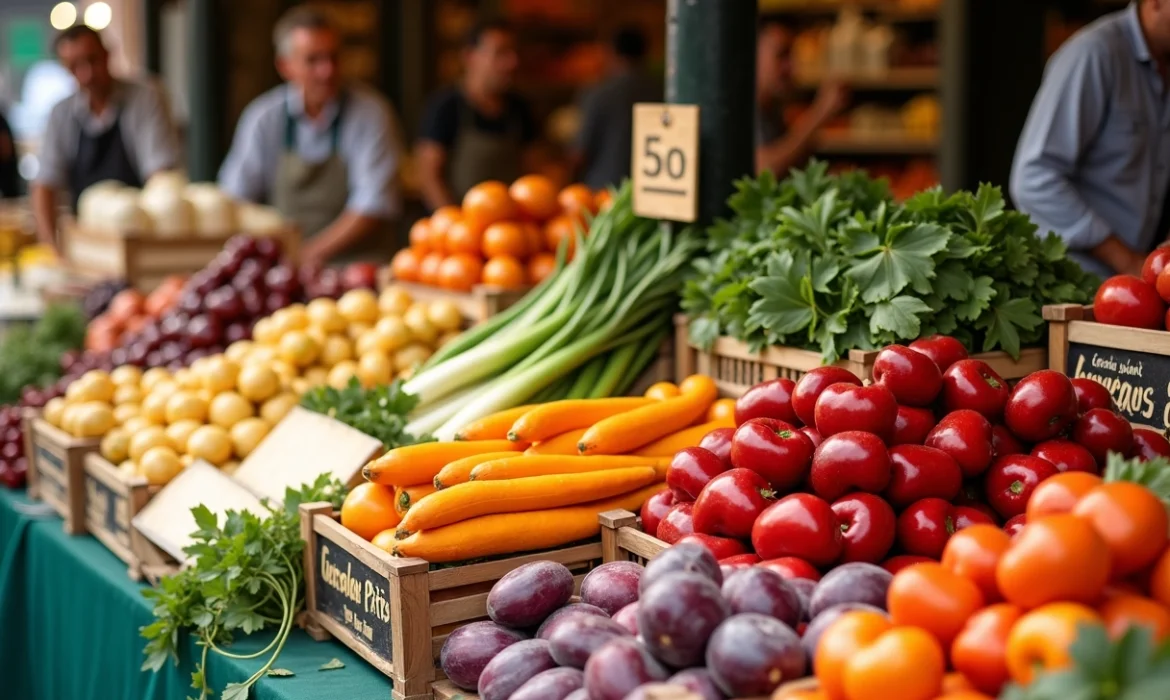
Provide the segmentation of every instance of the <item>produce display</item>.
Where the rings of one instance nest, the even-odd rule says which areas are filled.
[[[576,255],[516,304],[464,333],[437,352],[405,386],[406,391],[419,397],[420,403],[411,433],[433,434],[440,440],[450,440],[465,425],[496,412],[528,403],[570,397],[599,397],[624,394],[654,358],[670,330],[671,316],[683,283],[684,267],[700,244],[693,229],[674,232],[633,214],[629,184],[615,194],[612,204],[591,221],[588,235],[575,239]]]
[[[398,252],[390,263],[395,280],[415,282],[457,291],[468,291],[478,283],[515,290],[540,283],[557,268],[556,254],[563,245],[568,257],[572,258],[576,235],[610,198],[608,191],[594,192],[584,185],[575,184],[558,191],[548,178],[535,174],[521,177],[510,185],[495,181],[481,183],[468,191],[460,206],[440,207],[431,217],[418,220],[410,230],[410,246]]]
[[[97,352],[109,352],[118,347],[137,341],[139,331],[153,321],[161,321],[163,315],[177,307],[186,280],[180,276],[169,276],[146,296],[134,289],[127,288],[117,291],[102,307],[102,311],[89,319],[86,336],[85,349]]]
[[[458,441],[412,445],[391,450],[362,469],[367,482],[352,490],[341,507],[341,524],[393,555],[419,557],[435,564],[558,547],[594,536],[600,531],[598,513],[617,508],[637,509],[662,486],[671,456],[681,447],[697,443],[702,434],[714,428],[733,425],[725,403],[717,403],[714,382],[698,374],[677,385],[664,383],[651,387],[647,397],[565,400],[507,410],[464,426]]]
[[[389,384],[394,377],[405,377],[415,365],[427,359],[444,333],[453,333],[462,321],[458,310],[446,300],[415,304],[404,291],[391,288],[378,295],[363,287],[347,292],[337,301],[320,297],[305,305],[293,304],[255,322],[252,341],[236,340],[221,354],[197,357],[190,367],[173,370],[157,367],[144,371],[133,365],[122,365],[111,371],[91,370],[68,384],[64,396],[45,403],[44,419],[76,437],[102,437],[101,454],[128,475],[139,474],[153,484],[165,484],[196,459],[203,459],[231,473],[277,423],[312,387],[328,385],[342,392],[318,392],[305,399],[310,407],[359,425],[391,447],[398,444],[402,426],[388,421],[390,415],[404,416],[411,406],[394,385],[372,395],[348,388],[353,380],[366,389]]]
[[[716,223],[707,233],[707,256],[696,261],[696,275],[687,285],[682,303],[691,321],[691,341],[708,349],[720,335],[738,338],[754,350],[777,345],[818,350],[829,362],[854,349],[868,350],[935,334],[953,335],[974,352],[1003,350],[1016,357],[1022,347],[1039,344],[1046,329],[1040,313],[1043,304],[1088,302],[1099,281],[1066,257],[1065,244],[1054,233],[1042,238],[1025,214],[1007,209],[999,189],[984,185],[979,191],[945,195],[940,189],[927,190],[899,205],[893,202],[884,182],[872,180],[861,171],[829,176],[823,163],[815,163],[779,183],[768,173],[739,181],[730,202],[734,218]]]
[[[1166,306],[1170,301],[1170,273],[1164,273],[1170,258],[1170,247],[1164,246],[1156,249],[1146,258],[1139,277],[1131,275],[1116,275],[1102,283],[1093,300],[1093,319],[1101,323],[1154,330],[1170,330],[1170,315]]]

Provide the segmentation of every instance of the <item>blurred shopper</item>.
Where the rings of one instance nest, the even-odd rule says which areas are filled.
[[[340,36],[323,13],[303,6],[292,9],[279,20],[274,31],[278,71],[287,82],[258,97],[242,113],[232,145],[218,176],[221,188],[239,199],[268,203],[298,225],[307,240],[300,252],[301,260],[312,265],[363,260],[387,260],[395,245],[387,222],[400,212],[397,177],[401,154],[397,123],[389,102],[365,86],[343,85],[339,69]]]
[[[21,181],[18,166],[18,157],[14,135],[4,114],[0,112],[0,198],[14,198],[21,194]]]
[[[470,187],[486,180],[512,181],[523,173],[526,147],[536,138],[536,127],[528,106],[512,89],[518,64],[514,35],[507,25],[499,21],[488,21],[476,25],[469,34],[464,51],[464,75],[460,84],[434,95],[427,106],[421,126],[417,162],[422,193],[427,206],[432,209],[459,202]]]
[[[91,185],[104,180],[115,180],[138,188],[155,172],[176,168],[180,163],[179,143],[163,93],[153,84],[115,79],[109,71],[109,54],[99,33],[84,25],[76,25],[59,34],[54,45],[57,57],[77,81],[77,92],[58,103],[51,112],[42,140],[37,174],[32,189],[32,204],[39,236],[43,243],[53,244],[56,237],[58,191],[69,191],[74,212],[81,192]]]
[[[636,26],[620,29],[613,37],[608,60],[608,78],[582,96],[581,103],[581,126],[572,156],[574,170],[585,184],[595,190],[620,183],[629,173],[632,143],[632,107],[639,102],[661,102],[663,90],[662,80],[648,74],[645,67],[646,37]]]
[[[1016,205],[1031,216],[1043,232],[1054,231],[1067,242],[1071,256],[1087,270],[1106,277],[1115,273],[1139,274],[1145,255],[1169,233],[1170,221],[1166,209],[1167,186],[1170,181],[1170,109],[1165,86],[1170,70],[1170,0],[1139,0],[1124,10],[1104,16],[1069,39],[1050,59],[1017,147],[1011,175],[1011,193]]]
[[[755,130],[756,153],[755,158],[757,172],[769,170],[781,178],[792,168],[802,165],[812,153],[819,130],[844,109],[848,100],[848,93],[844,86],[834,81],[824,82],[811,105],[789,129],[783,113],[793,87],[792,52],[792,34],[783,24],[766,20],[760,27],[757,39],[757,107]]]

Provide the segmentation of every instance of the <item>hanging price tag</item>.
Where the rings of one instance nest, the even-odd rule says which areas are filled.
[[[633,138],[631,172],[633,183],[633,211],[640,216],[692,223],[698,214],[699,107],[694,105],[643,103],[633,107]]]

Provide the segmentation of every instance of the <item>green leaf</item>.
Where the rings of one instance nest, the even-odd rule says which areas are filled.
[[[222,700],[248,700],[251,685],[236,683],[229,683],[224,689],[221,696]]]
[[[761,297],[751,307],[748,319],[749,327],[763,328],[774,334],[782,336],[794,333],[807,328],[814,319],[814,310],[802,295],[800,284],[804,278],[804,269],[785,251],[769,265],[770,276],[756,279],[749,287]]]
[[[691,318],[688,323],[688,332],[690,341],[699,347],[705,350],[709,350],[720,336],[720,326],[718,321],[714,319],[706,317]]]
[[[1000,347],[1014,358],[1018,358],[1020,351],[1020,340],[1019,335],[1021,329],[1032,330],[1043,323],[1043,319],[1037,314],[1038,309],[1031,299],[1015,298],[993,305],[989,315],[985,317],[985,334],[984,351],[990,351]]]
[[[216,530],[218,526],[217,517],[207,506],[201,504],[191,509],[197,528],[206,531],[212,531]]]
[[[916,339],[919,334],[921,322],[918,315],[928,313],[932,310],[926,303],[915,297],[903,295],[875,305],[870,321],[870,331],[876,334],[884,330],[894,333],[898,339],[907,340]]]
[[[964,321],[975,321],[989,306],[991,301],[996,295],[992,278],[985,276],[979,276],[973,280],[966,299],[961,301],[955,305],[954,312],[957,318]]]
[[[266,673],[267,676],[272,677],[292,677],[296,674],[290,670],[281,668],[270,668]]]
[[[345,664],[335,657],[321,666],[317,671],[325,671],[341,669],[345,668]]]
[[[975,281],[971,273],[964,264],[957,261],[952,260],[944,263],[936,268],[936,277],[934,283],[934,289],[936,294],[942,297],[962,301],[968,299]]]
[[[848,272],[862,289],[862,298],[867,304],[891,298],[911,284],[917,290],[930,289],[930,281],[934,276],[933,255],[946,247],[950,234],[939,225],[921,224],[914,226],[902,224],[891,227],[884,244],[879,246],[876,253],[855,264]]]
[[[841,267],[834,261],[824,258],[817,257],[812,261],[811,272],[812,287],[817,293],[828,294],[834,291],[830,286],[837,278]]]
[[[981,229],[1003,213],[1005,208],[1005,202],[1000,188],[984,184],[978,188],[972,210],[976,223],[976,228]]]

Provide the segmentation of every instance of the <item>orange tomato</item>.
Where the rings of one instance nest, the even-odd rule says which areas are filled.
[[[1001,529],[992,525],[978,524],[963,529],[955,533],[946,544],[941,559],[942,566],[958,575],[971,580],[979,589],[983,596],[985,603],[991,603],[1002,599],[996,581],[996,568],[1000,559],[1011,543],[1011,537]]]
[[[437,252],[432,252],[423,257],[419,264],[418,270],[417,281],[423,284],[435,286],[439,285],[439,270],[444,258],[442,254]]]
[[[612,195],[608,189],[601,189],[594,194],[594,211],[599,212],[607,210],[612,204]]]
[[[463,217],[481,230],[494,223],[513,218],[516,212],[516,206],[509,194],[508,187],[501,182],[495,181],[486,181],[471,188],[464,197],[462,203]]]
[[[1091,609],[1078,603],[1058,602],[1039,607],[1025,614],[1016,622],[1008,636],[1006,656],[1007,667],[1013,680],[1024,685],[1029,684],[1037,672],[1056,670],[1067,667],[1071,663],[1069,647],[1078,635],[1077,627],[1081,624],[1101,624],[1101,618]]]
[[[482,241],[482,253],[487,258],[493,258],[497,256],[511,256],[515,258],[521,258],[527,255],[529,245],[526,234],[519,224],[508,222],[498,222],[490,226],[483,232]]]
[[[422,256],[412,248],[405,248],[398,251],[391,260],[391,271],[395,279],[406,282],[416,282],[420,280]]]
[[[952,692],[947,692],[941,695],[937,696],[936,700],[994,700],[994,698],[974,690],[960,690]]]
[[[454,205],[442,206],[435,211],[429,219],[430,233],[430,247],[433,252],[446,253],[445,242],[447,234],[452,224],[457,221],[462,220],[463,216],[460,208]]]
[[[523,176],[514,181],[508,190],[508,194],[516,204],[522,215],[534,221],[543,221],[554,216],[559,212],[560,206],[557,200],[557,191],[555,186],[549,178],[538,174],[532,174]]]
[[[481,255],[483,229],[467,220],[460,220],[452,224],[447,232],[444,245],[445,250],[448,255],[459,253],[477,256]]]
[[[651,385],[644,393],[644,397],[656,400],[663,400],[676,397],[681,395],[681,391],[677,385],[667,381],[662,381]]]
[[[397,537],[396,528],[392,527],[379,533],[370,540],[372,545],[381,549],[388,553],[392,553],[394,548],[398,541]]]
[[[543,252],[545,248],[544,234],[539,225],[532,222],[522,222],[521,226],[524,236],[526,244],[526,256],[534,256]]]
[[[1028,500],[1026,511],[1026,520],[1030,521],[1046,515],[1071,512],[1076,503],[1087,493],[1102,483],[1102,479],[1097,475],[1086,472],[1073,471],[1055,475],[1046,479],[1037,486]]]
[[[851,661],[860,650],[866,647],[893,627],[885,616],[876,612],[858,611],[843,614],[825,630],[818,642],[813,659],[815,675],[822,689],[831,700],[847,700],[844,682],[845,671]]]
[[[884,633],[869,645],[859,650],[845,669],[842,680],[848,700],[931,700],[939,694],[945,671],[945,656],[936,639],[924,630],[914,627],[898,627]]]
[[[535,255],[528,261],[526,272],[528,283],[534,285],[542,281],[556,270],[556,259],[553,254],[543,252]]]
[[[973,685],[962,673],[956,672],[950,672],[944,675],[941,692],[944,696],[948,694],[976,690]]]
[[[1147,597],[1127,594],[1120,594],[1112,597],[1100,605],[1098,609],[1110,637],[1116,639],[1124,635],[1127,630],[1134,626],[1147,626],[1152,632],[1157,643],[1163,641],[1170,632],[1170,608]]]
[[[421,218],[412,225],[409,234],[410,248],[420,257],[425,254],[432,251],[431,240],[430,220],[427,218]]]
[[[989,606],[971,616],[951,646],[951,665],[966,678],[975,689],[997,695],[1010,676],[1006,663],[1007,643],[1010,632],[1023,613],[1019,607],[1006,603],[1002,603]]]
[[[483,269],[483,265],[479,258],[465,253],[457,253],[442,260],[438,272],[437,286],[452,290],[468,292],[480,281]]]
[[[122,323],[132,317],[142,315],[145,299],[140,291],[131,288],[122,290],[113,296],[107,308],[107,314],[113,319]]]
[[[1140,485],[1128,482],[1113,482],[1100,485],[1082,497],[1072,510],[1073,514],[1089,522],[1105,540],[1112,555],[1112,575],[1119,578],[1141,570],[1154,562],[1167,546],[1167,533],[1170,523],[1165,506],[1150,490]]]
[[[1027,524],[1018,533],[1002,556],[996,570],[996,580],[1001,593],[1007,601],[1028,609],[1059,601],[1091,603],[1097,599],[1109,578],[1110,551],[1105,541],[1088,522],[1070,514],[1057,514]]]
[[[901,570],[892,578],[887,595],[888,609],[892,623],[899,626],[915,626],[932,634],[944,647],[948,647],[972,615],[983,606],[983,596],[976,584],[937,563],[919,563]]]
[[[558,195],[557,200],[563,213],[581,215],[585,213],[594,213],[594,194],[587,186],[579,183],[566,186]]]
[[[1151,597],[1165,605],[1170,606],[1170,547],[1162,553],[1152,569],[1149,582],[1149,589]]]
[[[571,259],[575,248],[576,228],[579,222],[572,217],[563,215],[552,218],[545,226],[545,238],[547,248],[555,254],[559,251],[562,241],[567,241],[568,250],[566,260]]]
[[[380,533],[397,526],[401,519],[394,507],[394,488],[369,482],[364,482],[355,487],[346,497],[340,509],[341,524],[366,540],[371,540]]]
[[[498,255],[488,260],[482,271],[482,281],[486,284],[511,289],[520,288],[524,286],[526,274],[524,267],[516,258],[508,255]]]
[[[706,421],[710,422],[718,420],[734,420],[736,399],[727,398],[723,398],[715,401],[710,407],[706,415]]]

